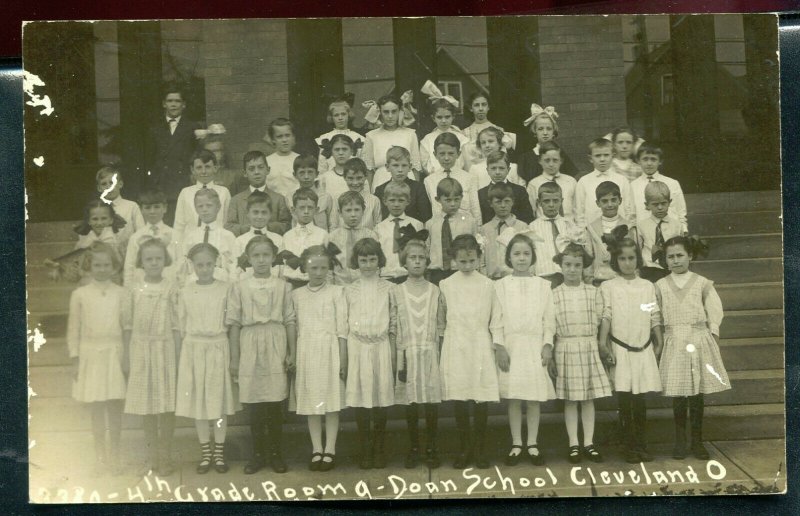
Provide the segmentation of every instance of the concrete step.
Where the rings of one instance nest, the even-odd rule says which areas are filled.
[[[784,403],[758,403],[746,405],[707,405],[704,414],[704,440],[761,439],[785,437],[784,416]],[[29,435],[36,440],[46,439],[48,435],[79,431],[90,432],[89,410],[85,405],[66,398],[42,398],[34,397],[30,404]],[[648,400],[648,422],[647,437],[648,443],[672,442],[674,438],[672,407],[651,407],[654,400]],[[562,443],[566,441],[563,418],[563,408],[555,401],[543,405],[540,434],[545,441]],[[449,450],[454,440],[454,421],[450,403],[442,403],[440,410],[440,445],[443,450]],[[597,417],[597,442],[604,443],[610,438],[617,421],[616,407],[601,410],[598,406]],[[388,437],[387,442],[391,448],[393,442],[401,442],[404,448],[406,440],[404,415],[404,407],[396,406],[389,408],[389,433],[397,432],[396,438]],[[504,403],[490,405],[490,426],[503,433],[502,442],[507,440],[507,418]],[[230,435],[243,435],[243,449],[248,449],[249,435],[246,413],[240,412],[228,420]],[[285,420],[285,431],[294,436],[298,434],[305,436],[307,432],[305,418],[289,413]],[[342,438],[349,439],[356,432],[352,410],[346,409],[342,414]],[[137,416],[123,415],[123,429],[141,432],[141,418]],[[182,429],[191,429],[194,421],[178,416],[176,424],[180,436]],[[192,439],[196,439],[192,432],[188,432]],[[229,449],[226,441],[226,456]],[[231,458],[238,456],[234,451]]]
[[[712,280],[717,284],[746,283],[779,282],[783,280],[783,269],[782,258],[753,258],[751,259],[725,260],[699,260],[692,263],[690,267],[691,270]]]
[[[783,309],[783,285],[779,282],[771,282],[767,283],[747,283],[714,285],[722,301],[723,306],[726,311],[766,309]]]
[[[79,221],[60,221],[52,222],[26,223],[26,243],[37,242],[73,242],[77,240],[77,236],[73,229]]]
[[[65,254],[71,251],[75,248],[75,241],[49,241],[47,242],[26,242],[26,262],[34,264],[40,264],[46,259],[52,259]]]
[[[768,310],[752,310],[730,311],[726,313],[720,330],[721,338],[725,339],[730,338],[751,338],[774,337],[783,337],[784,333],[784,315],[783,310],[775,309]]]
[[[768,191],[711,193],[699,194],[686,194],[687,212],[693,214],[740,212],[763,211],[781,211],[781,193],[778,189]]]
[[[782,228],[781,212],[776,210],[768,211],[737,212],[729,213],[721,212],[707,213],[695,213],[689,212],[688,221],[690,233],[702,236],[709,235],[726,235],[768,233],[780,232]]]
[[[755,258],[774,258],[781,257],[783,253],[782,233],[767,233],[759,234],[755,233],[743,235],[727,235],[703,237],[709,243],[709,254],[707,259],[711,260],[724,259]]]
[[[41,286],[29,286],[27,290],[27,307],[30,312],[60,312],[68,310],[71,293],[77,288],[77,284],[62,282],[50,282]]]
[[[774,369],[782,369],[785,365],[785,354],[784,339],[780,337],[764,337],[760,338],[742,338],[720,339],[720,352],[726,368],[729,372],[747,370]]]

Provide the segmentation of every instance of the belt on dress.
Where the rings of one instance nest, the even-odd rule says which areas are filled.
[[[616,344],[631,352],[642,352],[652,344],[652,334],[646,343],[641,347],[633,347],[622,341],[616,338],[612,335],[610,335],[610,339]]]

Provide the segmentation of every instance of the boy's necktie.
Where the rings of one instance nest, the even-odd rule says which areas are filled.
[[[254,229],[254,234],[257,235],[264,235],[264,232],[260,229]]]
[[[394,223],[393,236],[393,253],[400,253],[400,248],[399,239],[401,238],[400,225],[401,217],[397,217],[393,219]]]
[[[665,241],[661,227],[661,225],[665,222],[662,218],[658,223],[656,227],[655,236],[655,242],[656,246],[661,247],[663,247]]]
[[[204,229],[204,233],[203,242],[207,244],[209,241],[210,226],[206,225]]]
[[[500,220],[497,227],[497,231],[498,235],[502,232],[503,228],[506,224],[506,221],[504,220]]]
[[[553,244],[556,256],[559,253],[558,248],[556,244],[557,237],[559,236],[559,232],[556,221],[556,218],[550,218],[552,219],[547,219],[552,225]]]
[[[449,271],[451,267],[451,255],[452,233],[449,221],[450,216],[445,213],[442,228],[441,240],[442,250],[442,267],[444,271]]]
[[[159,232],[159,230],[158,226],[154,224],[154,225],[151,226],[151,231],[153,236],[158,236]]]
[[[170,133],[173,135],[177,126],[177,119],[175,118],[169,118],[168,122],[169,126]]]

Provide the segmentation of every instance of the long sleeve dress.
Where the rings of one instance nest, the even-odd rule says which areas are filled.
[[[239,397],[240,403],[253,403],[282,401],[288,397],[289,390],[285,362],[288,352],[286,328],[296,324],[294,308],[291,302],[291,286],[283,280],[274,276],[267,278],[247,278],[233,285],[227,301],[226,325],[237,325],[241,327],[239,346],[240,356],[238,372]]]
[[[719,327],[723,319],[722,303],[711,280],[688,271],[689,276],[682,287],[678,285],[672,274],[656,282],[657,292],[664,320],[665,330],[665,342],[660,365],[660,372],[665,396],[688,396],[713,393],[730,389],[731,385],[720,355],[719,347],[712,335],[719,335]]]
[[[395,402],[399,404],[422,403],[441,403],[441,383],[439,369],[439,355],[438,344],[439,340],[438,321],[440,292],[438,287],[430,283],[426,283],[426,291],[418,296],[410,293],[407,282],[397,286],[398,314],[398,324],[397,349],[398,355],[405,354],[406,381],[402,382],[398,379],[395,385]]]
[[[345,406],[345,384],[340,378],[340,369],[339,338],[347,338],[347,305],[345,300],[343,287],[326,283],[320,290],[310,289],[307,285],[294,290],[291,294],[296,314],[298,330],[296,357],[296,373],[294,381],[294,389],[296,400],[296,413],[302,415],[320,415],[341,411]]]
[[[601,284],[600,288],[603,298],[603,318],[611,321],[611,336],[638,350],[632,351],[612,341],[616,364],[612,369],[614,390],[636,394],[651,392],[660,392],[662,388],[651,335],[652,328],[661,325],[661,316],[654,285],[648,281],[637,277],[633,280],[617,277]]]
[[[440,366],[443,400],[473,400],[479,402],[499,401],[499,388],[495,361],[493,354],[493,343],[503,344],[503,323],[502,310],[491,280],[477,272],[465,274],[459,271],[440,283],[439,287],[442,293],[440,311],[440,330],[444,336]]]
[[[347,407],[387,407],[394,404],[394,383],[390,339],[390,335],[397,335],[397,305],[395,285],[383,279],[377,278],[366,279],[362,277],[346,287],[345,292],[348,308],[348,370],[346,388]]]
[[[122,310],[123,328],[132,332],[129,348],[130,369],[125,407],[125,413],[144,415],[153,415],[175,411],[177,368],[176,350],[173,332],[177,327],[174,307],[177,300],[177,291],[172,282],[163,279],[159,284],[142,283],[128,290],[123,300]]]
[[[201,420],[217,419],[225,415],[232,415],[241,408],[234,392],[230,369],[230,355],[229,342],[225,322],[229,284],[215,280],[212,284],[202,285],[196,283],[190,284],[181,289],[178,302],[178,317],[182,340],[178,371],[176,408],[175,415]]]
[[[122,346],[121,306],[124,289],[110,281],[102,282],[93,281],[75,290],[71,293],[67,332],[67,341],[70,358],[79,358],[78,375],[72,386],[72,397],[79,402],[98,402],[125,398],[126,386],[121,364]]]
[[[557,370],[556,391],[558,398],[573,401],[582,401],[611,396],[611,386],[599,355],[597,333],[601,318],[603,306],[600,294],[594,286],[581,283],[577,286],[560,285],[552,290],[556,323],[554,358]]]
[[[552,343],[555,330],[555,320],[551,282],[538,277],[525,277],[507,276],[494,284],[502,310],[503,318],[503,341],[510,358],[509,372],[503,372],[498,369],[499,393],[501,398],[531,401],[546,401],[555,398],[555,391],[546,367],[542,365],[541,352],[545,343]]]

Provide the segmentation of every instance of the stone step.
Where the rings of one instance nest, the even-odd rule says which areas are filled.
[[[776,210],[768,211],[737,212],[729,213],[724,212],[696,213],[689,212],[688,221],[690,234],[704,236],[747,234],[770,233],[779,233],[782,229],[781,212]]]
[[[769,371],[750,371],[730,374],[733,389],[706,397],[706,417],[710,419],[715,412],[724,414],[733,419],[742,417],[745,421],[737,426],[747,434],[753,431],[747,423],[747,418],[756,416],[765,406],[783,408],[783,370]],[[90,431],[91,422],[84,404],[79,403],[68,397],[54,397],[34,396],[30,402],[30,415],[29,432],[33,435],[46,432]],[[670,398],[654,395],[647,399],[648,420],[672,419],[672,402]],[[596,401],[598,420],[616,421],[616,403],[613,397]],[[551,416],[563,426],[563,403],[556,401],[541,404],[543,415]],[[396,405],[388,409],[388,418],[396,424],[404,424],[405,414],[404,407]],[[490,404],[489,412],[507,424],[505,402]],[[298,431],[306,431],[304,417],[288,412],[285,419],[288,425],[297,425]],[[141,427],[141,418],[130,415],[123,415],[123,428],[136,429]],[[234,427],[247,424],[247,415],[243,410],[228,419],[230,426]],[[453,417],[452,404],[444,402],[440,408],[440,418],[449,419]],[[354,420],[353,410],[345,409],[340,420],[347,423]],[[176,425],[180,427],[192,427],[193,423],[191,419],[179,417]],[[36,393],[38,384],[32,377],[31,384]],[[782,421],[773,431],[783,431]],[[778,436],[780,434],[760,435],[763,438]],[[707,440],[724,438],[706,435]],[[733,434],[725,438],[744,438]],[[672,438],[671,425],[666,433]],[[783,415],[782,409],[778,414]],[[708,427],[714,425],[709,422]]]
[[[740,338],[720,339],[720,352],[726,368],[729,372],[747,370],[772,369],[781,369],[785,367],[785,354],[784,339],[780,337],[763,337],[759,338]]]
[[[783,337],[784,333],[784,315],[783,310],[775,309],[767,310],[751,310],[729,311],[726,313],[720,330],[721,338],[725,339],[730,338],[749,338],[772,337]]]
[[[30,312],[66,312],[69,308],[69,302],[71,294],[77,286],[76,284],[62,282],[58,283],[54,282],[50,282],[43,286],[35,287],[29,286],[27,294],[27,307]]]
[[[779,282],[771,282],[767,283],[747,283],[714,285],[722,301],[723,306],[726,311],[766,309],[783,309],[783,285]]]
[[[28,222],[25,229],[26,235],[26,243],[39,242],[73,242],[77,240],[77,236],[73,230],[78,221],[59,221],[57,222],[44,222],[34,223]]]
[[[690,194],[685,195],[688,214],[712,213],[747,212],[756,211],[781,211],[781,192],[777,189],[767,191],[743,192],[733,192]]]
[[[743,235],[727,235],[703,237],[709,244],[709,252],[707,259],[711,260],[724,259],[755,258],[780,258],[783,253],[782,233],[767,233],[759,234],[755,233]]]
[[[71,251],[75,248],[75,241],[48,241],[46,242],[26,242],[26,262],[32,264],[40,264],[46,259],[52,259],[65,254]]]
[[[750,259],[726,260],[700,260],[693,262],[690,267],[691,270],[712,280],[717,284],[746,283],[779,282],[783,280],[783,269],[782,258],[752,258]]]

